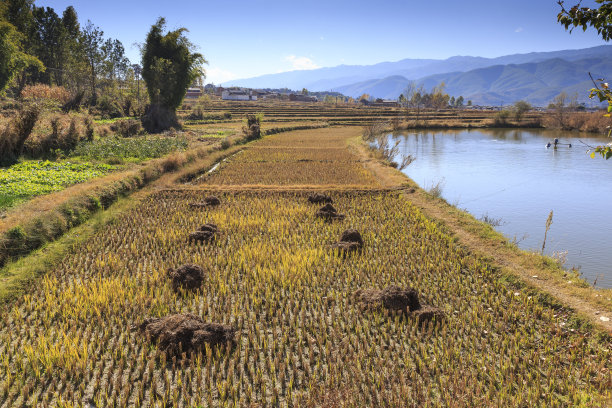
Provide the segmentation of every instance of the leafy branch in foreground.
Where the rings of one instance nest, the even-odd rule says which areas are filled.
[[[612,109],[612,93],[609,87],[609,84],[602,79],[597,80],[601,83],[599,87],[595,81],[591,78],[595,86],[595,87],[591,89],[589,97],[592,98],[597,97],[600,102],[608,102],[607,114],[603,115],[606,117],[611,117]],[[607,145],[595,147],[591,153],[591,157],[595,157],[596,154],[601,154],[606,160],[612,158],[612,143],[608,143]],[[612,129],[608,131],[608,137],[611,137]]]
[[[581,7],[582,1],[567,10],[563,0],[558,0],[561,10],[557,17],[558,22],[571,32],[577,27],[581,27],[585,32],[588,27],[594,27],[605,42],[612,40],[612,0],[595,0],[595,2],[602,5],[598,8]],[[609,117],[612,112],[612,94],[610,91],[608,83],[603,79],[599,79],[600,85],[599,87],[589,72],[595,86],[590,91],[590,98],[597,97],[600,102],[608,102],[608,107],[606,117]],[[598,153],[607,160],[612,157],[612,142],[606,145],[594,147],[590,154],[593,159]],[[608,137],[610,137],[611,131],[608,131]]]
[[[581,27],[585,31],[590,26],[595,28],[604,41],[609,41],[612,37],[612,0],[595,0],[595,2],[602,5],[598,8],[580,7],[582,1],[569,9],[565,8],[564,0],[559,0],[558,3],[561,7],[561,11],[557,17],[558,22],[571,32],[577,27]]]

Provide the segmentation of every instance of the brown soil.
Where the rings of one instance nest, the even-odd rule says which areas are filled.
[[[191,314],[174,314],[163,318],[151,318],[147,319],[141,324],[136,327],[153,341],[157,343],[160,349],[170,354],[179,356],[183,353],[195,352],[203,350],[206,344],[213,346],[221,344],[233,343],[236,330],[230,326],[216,323],[208,323],[198,316]]]
[[[195,231],[189,234],[189,241],[192,242],[208,242],[214,239],[214,234],[208,231]]]
[[[211,232],[209,233],[215,234],[218,232],[218,228],[216,224],[210,223],[206,223],[199,228],[198,231],[207,232]]]
[[[334,248],[338,250],[338,256],[346,257],[350,253],[357,251],[360,251],[363,247],[363,241],[361,236],[359,232],[353,229],[347,229],[341,236],[340,241],[331,245],[331,248]]]
[[[356,298],[363,306],[376,308],[381,306],[389,310],[414,311],[421,309],[421,305],[419,301],[417,292],[412,288],[402,289],[396,286],[389,286],[382,290],[370,289],[360,290],[355,293]]]
[[[440,322],[443,320],[445,315],[441,309],[428,305],[423,304],[419,301],[418,294],[414,289],[409,288],[405,289],[395,286],[389,286],[382,290],[373,289],[359,290],[355,293],[355,298],[360,304],[363,309],[377,309],[384,308],[388,310],[406,313],[411,317],[415,319],[419,325],[425,325],[431,321]]]
[[[351,243],[357,243],[361,248],[363,245],[363,240],[360,233],[357,230],[353,229],[346,229],[342,234],[340,240],[340,242]]]
[[[188,205],[191,207],[197,208],[208,207],[214,207],[220,205],[220,201],[218,197],[214,196],[206,196],[203,201],[196,203],[192,203]]]
[[[208,242],[213,241],[216,237],[217,232],[218,234],[218,228],[216,224],[210,223],[206,223],[200,227],[197,231],[190,233],[189,238],[189,242]]]
[[[204,198],[204,203],[209,206],[217,206],[221,203],[218,197],[214,196],[208,196]]]
[[[170,269],[168,272],[168,276],[171,280],[174,291],[180,288],[188,290],[194,290],[200,288],[204,279],[204,270],[200,266],[192,264],[186,264],[174,269]]]
[[[327,195],[319,193],[314,193],[316,194],[310,195],[307,200],[311,203],[317,204],[328,203],[333,203],[333,201],[331,197]]]
[[[316,216],[319,217],[323,218],[327,221],[339,220],[343,220],[345,217],[345,215],[338,213],[336,209],[332,204],[329,203],[319,209],[316,213]]]
[[[433,320],[437,322],[441,321],[446,317],[441,309],[426,305],[423,306],[423,307],[411,313],[412,316],[416,319],[419,324],[426,324]]]

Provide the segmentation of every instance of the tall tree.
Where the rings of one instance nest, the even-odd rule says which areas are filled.
[[[24,52],[21,43],[22,36],[13,25],[6,21],[0,21],[0,92],[3,92],[13,79],[20,73],[29,67],[33,67],[37,70],[44,70],[44,65],[35,57]]]
[[[65,30],[68,37],[74,40],[77,40],[80,34],[80,26],[78,21],[78,17],[76,11],[73,6],[68,6],[64,11],[62,15],[62,24]]]
[[[103,61],[103,56],[101,48],[103,41],[103,32],[96,26],[94,26],[92,22],[88,20],[86,27],[83,30],[80,37],[80,41],[88,66],[91,95],[91,103],[95,104],[97,100],[96,80],[98,75],[100,72]]]
[[[59,84],[73,90],[78,91],[82,82],[84,70],[84,54],[79,42],[81,33],[76,10],[71,5],[64,10],[61,18],[61,22],[63,34],[61,40],[60,54],[58,57],[58,69],[61,75]]]
[[[187,89],[197,77],[206,75],[202,66],[207,62],[201,54],[193,52],[194,47],[184,34],[187,30],[183,28],[163,33],[165,26],[165,18],[159,18],[148,33],[142,52],[142,76],[146,84],[151,103],[143,120],[144,127],[152,133],[179,126],[176,116],[176,110],[180,105],[186,93]]]
[[[106,73],[111,81],[113,81],[119,77],[124,76],[129,66],[129,60],[125,55],[125,50],[123,44],[118,40],[107,39],[102,46],[101,50],[102,50],[104,57],[104,64]]]
[[[34,27],[34,32],[30,35],[30,39],[34,41],[34,50],[37,56],[48,69],[33,79],[34,81],[49,84],[62,84],[62,71],[60,67],[60,61],[62,57],[64,41],[64,28],[62,24],[61,19],[53,9],[49,7],[34,7],[33,11]]]

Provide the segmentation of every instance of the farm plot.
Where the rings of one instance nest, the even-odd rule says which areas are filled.
[[[330,223],[314,216],[320,205],[310,204],[305,193],[261,192],[162,191],[149,197],[142,204],[77,249],[25,296],[3,307],[0,340],[0,406],[79,406],[86,403],[98,406],[309,406],[349,405],[358,406],[597,406],[611,385],[612,347],[609,339],[580,326],[567,311],[528,293],[508,289],[487,265],[464,252],[455,241],[396,192],[328,192],[345,218]],[[138,328],[148,318],[159,318],[178,313],[193,313],[207,322],[222,324],[235,330],[233,342],[188,352],[168,353]],[[380,289],[394,285],[415,290],[421,303],[439,308],[445,317],[421,324],[409,312],[362,308],[355,295],[361,290]],[[175,290],[166,272],[185,264],[194,264],[204,271],[200,291]],[[362,233],[364,249],[342,256],[332,245],[348,227]],[[215,223],[215,240],[188,243],[188,235],[205,223]],[[214,207],[192,206],[213,192],[221,203]]]
[[[25,161],[4,169],[0,169],[0,208],[9,206],[13,201],[24,200],[31,197],[61,190],[70,185],[80,183],[105,174],[115,169],[115,167],[107,164],[89,163],[54,162],[46,161]]]
[[[375,178],[364,166],[346,147],[346,139],[355,133],[345,129],[297,131],[266,137],[243,152],[233,157],[221,165],[219,169],[198,181],[210,185],[340,185],[359,187],[379,185]]]

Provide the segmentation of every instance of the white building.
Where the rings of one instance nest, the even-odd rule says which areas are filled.
[[[257,101],[257,95],[254,95],[252,91],[248,90],[231,90],[227,89],[222,91],[222,100],[229,100],[252,101]]]

